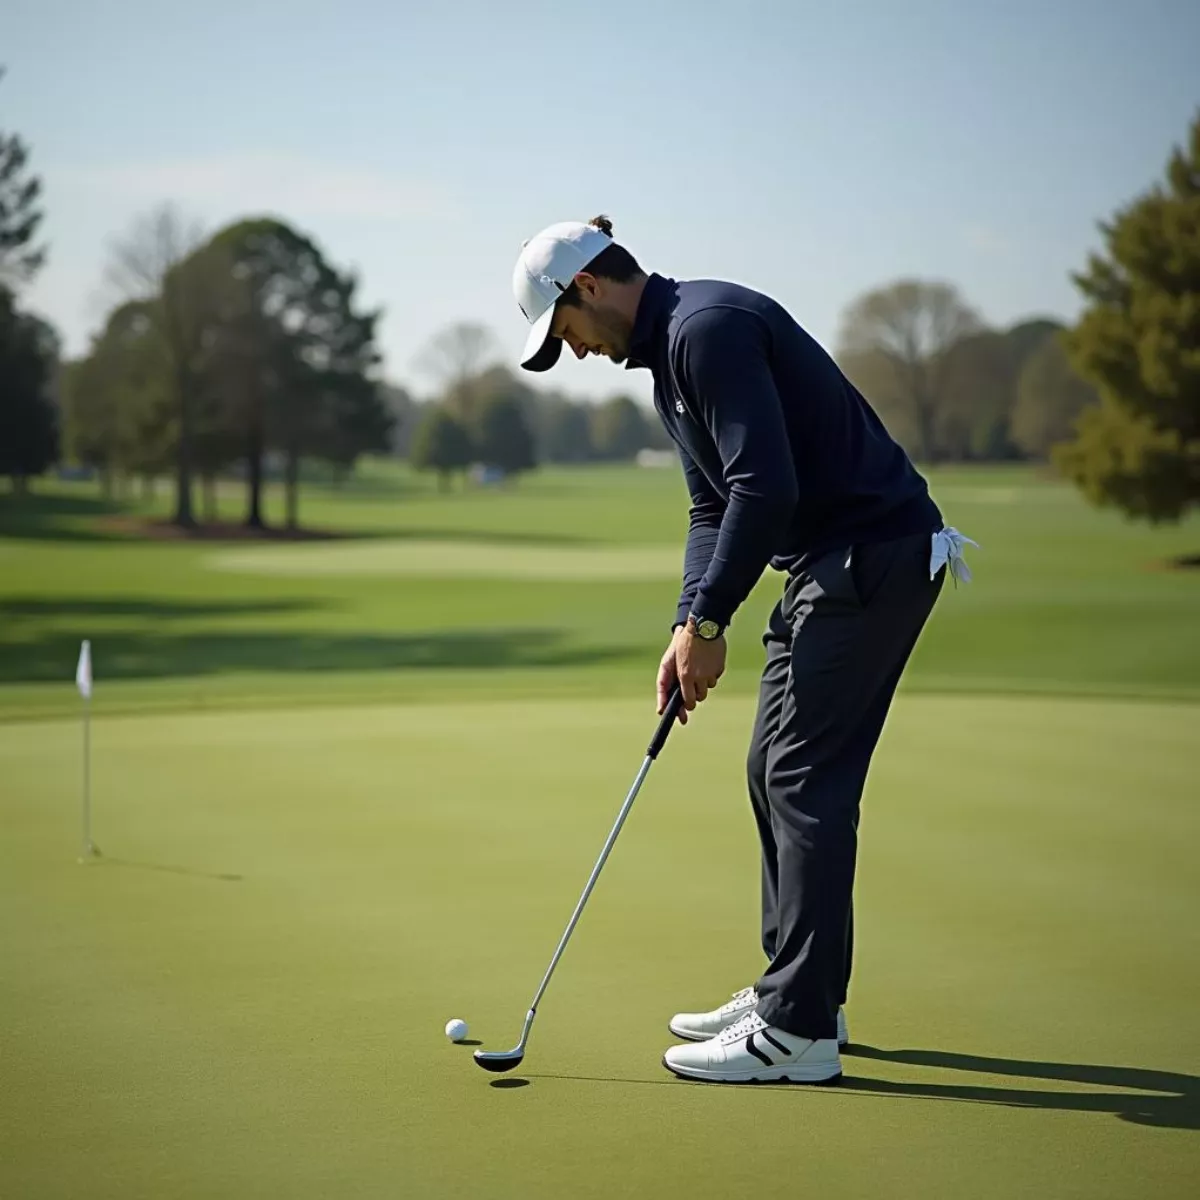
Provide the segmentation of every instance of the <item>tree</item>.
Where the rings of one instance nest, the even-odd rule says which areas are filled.
[[[592,429],[591,406],[561,398],[549,398],[543,408],[540,451],[546,460],[553,463],[576,464],[587,462],[596,456],[592,441]]]
[[[288,527],[296,526],[300,460],[306,454],[324,458],[344,469],[363,451],[385,449],[391,422],[372,374],[380,360],[373,341],[379,313],[360,311],[355,304],[356,277],[335,270],[312,239],[273,218],[238,222],[217,234],[203,256],[227,266],[234,285],[225,291],[226,300],[214,329],[209,360],[243,431],[249,489],[247,525],[262,527],[261,497],[264,455],[272,445],[284,451]]]
[[[951,459],[987,461],[1007,460],[1020,456],[1020,449],[1013,440],[1012,423],[1017,404],[1018,382],[1025,365],[1047,339],[1064,327],[1059,322],[1038,318],[1020,322],[1004,332],[984,331],[967,335],[946,350],[940,375],[946,398],[937,422],[938,455]]]
[[[294,395],[284,398],[285,409],[276,413],[286,454],[287,528],[296,529],[300,454],[306,453],[332,463],[339,476],[349,472],[361,454],[388,451],[394,420],[373,374],[381,359],[374,342],[379,312],[360,312],[355,305],[356,280],[352,274],[339,274],[306,239],[305,251],[314,253],[315,276],[307,298],[297,297],[296,317],[299,323],[288,346],[298,368],[290,373]],[[303,392],[309,401],[293,413],[292,406]]]
[[[1175,521],[1200,501],[1200,116],[1197,112],[1186,143],[1173,149],[1163,179],[1101,226],[1107,252],[1091,254],[1086,270],[1072,277],[1088,303],[1080,319],[1065,339],[1068,355],[1079,374],[1097,389],[1101,403],[1085,409],[1078,419],[1076,439],[1055,451],[1056,463],[1096,505],[1115,505],[1131,516],[1152,522]]]
[[[202,388],[199,362],[209,315],[218,301],[212,290],[221,282],[203,269],[209,264],[195,255],[202,243],[201,227],[187,220],[169,202],[135,219],[127,232],[112,242],[107,277],[111,286],[126,299],[152,304],[146,309],[165,356],[171,400],[176,412],[175,439],[176,495],[174,522],[185,529],[195,526],[192,502],[193,444],[197,405]]]
[[[9,286],[15,287],[30,280],[45,262],[45,247],[34,247],[33,243],[43,217],[39,204],[41,193],[41,181],[37,176],[27,175],[29,150],[19,137],[0,130],[0,287]]]
[[[1061,320],[1043,317],[1026,319],[1012,326],[1003,336],[1018,377],[1031,358],[1043,347],[1047,340],[1058,337],[1066,327]]]
[[[58,339],[52,328],[34,315],[17,310],[13,289],[31,280],[45,261],[45,248],[33,246],[43,215],[40,207],[41,179],[28,173],[29,150],[18,136],[0,131],[0,475],[10,475],[15,491],[24,492],[28,477],[39,475],[54,462],[58,452],[58,417],[52,391],[58,367]]]
[[[1012,419],[1012,439],[1027,456],[1042,460],[1049,459],[1054,446],[1070,439],[1074,432],[1076,420],[1083,411],[1099,402],[1095,389],[1078,375],[1071,365],[1060,336],[1047,337],[1025,364],[1018,381],[1017,400]]]
[[[222,413],[228,435],[236,447],[235,458],[244,462],[247,487],[246,526],[253,529],[263,528],[262,497],[265,458],[268,447],[268,407],[281,387],[289,365],[277,329],[260,309],[254,283],[245,267],[235,272],[236,248],[216,240],[202,253],[230,261],[229,274],[234,283],[223,301],[206,340],[203,377],[205,390],[213,411]],[[307,403],[307,394],[293,395],[296,404]]]
[[[117,473],[140,472],[146,477],[166,469],[175,457],[178,413],[171,386],[170,367],[153,310],[157,300],[127,302],[111,313],[101,334],[93,339],[88,356],[72,365],[65,377],[63,390],[65,438],[71,457],[99,471],[105,492],[110,493]]]
[[[327,431],[322,441],[319,456],[332,463],[336,471],[343,475],[349,472],[360,455],[371,453],[386,453],[392,448],[395,419],[377,385],[365,376],[347,373],[331,382],[328,376],[318,385],[325,389],[322,411],[322,418]],[[294,489],[289,494],[289,528],[295,528]],[[289,464],[296,460],[290,456]]]
[[[1009,429],[1015,394],[1016,367],[1006,335],[991,330],[967,335],[945,350],[940,372],[940,384],[945,393],[935,423],[937,457],[952,460],[994,460],[1013,457]]]
[[[463,424],[442,405],[427,406],[421,421],[414,434],[412,450],[412,463],[419,470],[432,470],[437,472],[440,490],[448,490],[452,473],[463,471],[470,466],[473,457],[471,440]]]
[[[381,383],[377,392],[391,419],[388,451],[401,459],[409,459],[414,434],[418,423],[420,406],[408,390],[396,384]]]
[[[597,458],[610,461],[628,461],[634,459],[648,441],[645,416],[641,407],[630,396],[618,395],[606,400],[593,410],[591,422],[591,440]]]
[[[11,293],[0,286],[0,474],[11,477],[14,491],[24,493],[28,478],[39,475],[55,462],[58,452],[58,418],[51,390],[58,357],[58,340],[52,328],[38,317],[17,312]]]
[[[235,408],[216,368],[214,350],[220,344],[218,331],[214,326],[205,333],[206,352],[201,355],[199,386],[194,405],[192,443],[192,465],[201,485],[203,504],[203,519],[207,522],[215,521],[218,515],[216,490],[217,478],[241,457],[243,442]]]
[[[645,425],[645,441],[644,448],[649,450],[675,453],[677,449],[676,445],[657,411],[647,413]]]
[[[911,439],[916,455],[926,462],[938,458],[937,424],[947,407],[949,394],[944,376],[947,353],[958,341],[983,329],[982,321],[949,283],[903,280],[861,296],[845,312],[839,339],[839,355],[848,374],[864,391],[883,419],[899,416],[900,422],[890,422],[899,440]]]
[[[479,458],[485,465],[497,468],[510,476],[534,469],[537,462],[533,435],[518,400],[510,396],[498,395],[487,399],[479,415],[477,452]]]
[[[469,424],[476,418],[483,402],[474,384],[498,350],[491,331],[484,325],[468,322],[460,322],[446,328],[432,338],[417,357],[416,364],[420,370],[436,379],[442,386],[442,398],[459,418]]]

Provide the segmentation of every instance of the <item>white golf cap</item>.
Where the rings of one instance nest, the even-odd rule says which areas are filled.
[[[562,222],[548,227],[524,243],[513,274],[513,291],[521,311],[532,326],[521,359],[521,367],[531,371],[546,371],[555,364],[561,351],[562,341],[549,335],[556,301],[571,284],[575,276],[613,242],[610,236],[594,226],[577,222]]]

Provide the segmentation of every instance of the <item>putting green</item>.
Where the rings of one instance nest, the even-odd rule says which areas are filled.
[[[76,864],[79,727],[68,721],[0,727],[0,1064],[0,1195],[16,1197],[248,1196],[579,1197],[649,1196],[1192,1197],[1200,1187],[1200,1045],[1194,1027],[1200,972],[1196,707],[1074,700],[902,696],[884,737],[865,804],[858,899],[859,959],[849,1010],[854,1050],[841,1089],[727,1088],[674,1081],[659,1065],[671,1011],[717,1002],[756,975],[757,862],[740,774],[752,702],[718,694],[671,741],[647,782],[541,1010],[523,1070],[495,1084],[440,1032],[457,1015],[490,1047],[507,1048],[637,766],[654,718],[632,701],[522,702],[103,719],[94,725],[95,835],[106,856],[91,867]]]
[[[211,555],[207,564],[214,570],[266,575],[309,577],[332,575],[500,579],[539,581],[639,580],[676,579],[681,572],[682,554],[680,546],[543,546],[486,542],[389,539],[362,542],[316,543],[295,546],[238,548]]]

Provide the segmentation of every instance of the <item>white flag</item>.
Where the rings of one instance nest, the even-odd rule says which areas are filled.
[[[82,697],[90,699],[92,692],[92,674],[90,640],[83,640],[76,672],[76,683]]]

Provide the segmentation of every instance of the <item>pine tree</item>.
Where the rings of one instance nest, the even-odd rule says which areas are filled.
[[[1056,463],[1094,503],[1117,506],[1132,516],[1152,522],[1175,521],[1200,501],[1200,114],[1196,116],[1187,143],[1171,153],[1164,179],[1101,226],[1108,251],[1091,256],[1087,270],[1073,278],[1089,303],[1076,327],[1066,337],[1066,347],[1077,372],[1097,389],[1101,403],[1081,413],[1075,439],[1055,452]]]

